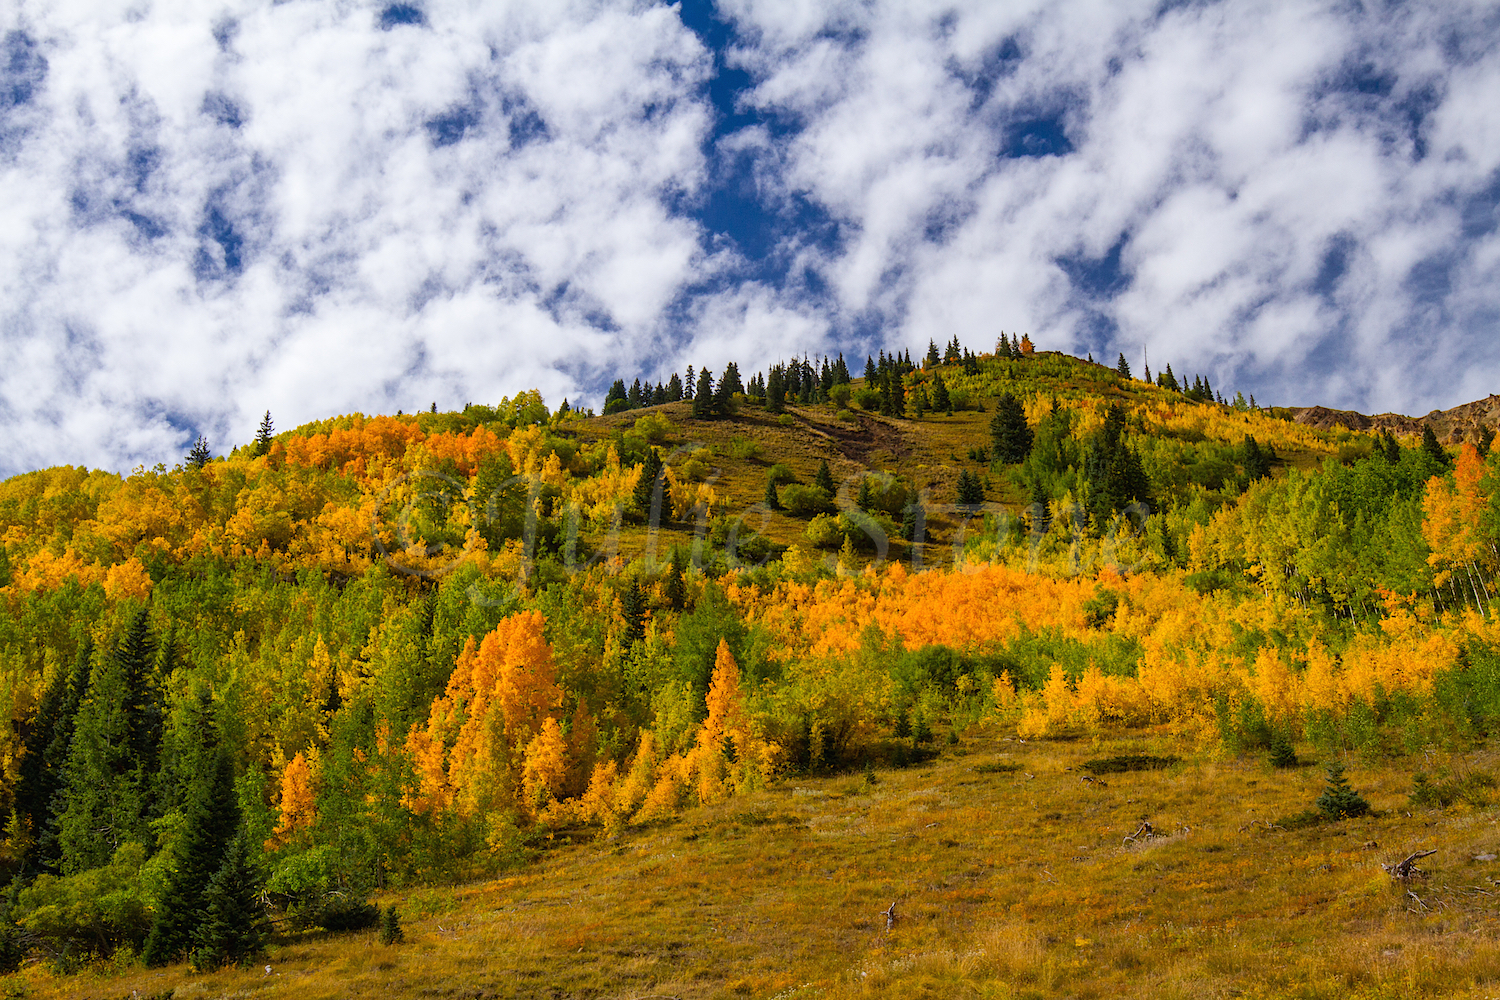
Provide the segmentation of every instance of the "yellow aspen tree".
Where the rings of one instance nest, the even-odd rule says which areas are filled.
[[[318,751],[315,747],[298,753],[287,764],[281,776],[280,817],[267,847],[279,847],[295,840],[302,832],[311,830],[317,819],[316,807],[317,785],[320,767]]]
[[[548,717],[543,723],[540,731],[525,748],[522,776],[523,806],[531,817],[535,818],[545,813],[549,806],[559,799],[568,773],[567,744],[559,723],[555,718]]]

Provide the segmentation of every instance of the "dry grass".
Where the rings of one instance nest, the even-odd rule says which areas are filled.
[[[1500,863],[1472,860],[1500,848],[1496,809],[1410,810],[1410,762],[1351,766],[1349,778],[1379,812],[1371,817],[1286,832],[1255,824],[1306,809],[1322,788],[1321,768],[1273,770],[1258,758],[1215,758],[1160,733],[1024,742],[972,731],[962,744],[922,768],[880,772],[873,787],[857,775],[789,781],[771,792],[687,813],[669,825],[630,830],[616,840],[558,847],[532,868],[493,882],[389,897],[406,913],[407,944],[382,948],[374,934],[314,935],[276,943],[262,968],[197,976],[185,969],[105,971],[61,981],[34,967],[24,974],[33,996],[102,999],[175,991],[175,997],[784,997],[1392,997],[1500,996]],[[1109,753],[1175,753],[1186,759],[1168,770],[1108,775],[1102,783],[1083,781],[1080,763]],[[1426,880],[1410,886],[1420,904],[1380,868],[1415,850],[1435,847]],[[880,912],[894,899],[899,920],[889,935]],[[1125,844],[1146,819],[1160,836]],[[1004,762],[1020,766],[1015,772],[979,766]]]

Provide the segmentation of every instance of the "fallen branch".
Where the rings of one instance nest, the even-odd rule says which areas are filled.
[[[1404,881],[1425,878],[1426,874],[1414,864],[1417,860],[1437,853],[1436,849],[1413,853],[1396,865],[1380,865],[1394,878]]]
[[[1123,838],[1122,845],[1144,839],[1150,839],[1155,836],[1154,829],[1148,821],[1143,821],[1140,828],[1133,834]]]
[[[898,901],[893,901],[889,908],[881,912],[886,919],[886,932],[890,934],[896,921],[895,909]]]
[[[1406,895],[1415,902],[1420,909],[1414,909],[1409,906],[1407,908],[1408,912],[1418,913],[1427,911],[1429,908],[1414,891],[1408,890]]]

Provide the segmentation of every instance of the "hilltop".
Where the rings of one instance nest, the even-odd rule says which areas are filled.
[[[953,343],[917,363],[884,353],[855,378],[838,358],[613,389],[606,415],[550,407],[536,392],[447,412],[328,418],[213,455],[123,475],[60,466],[0,482],[0,659],[7,716],[0,865],[17,888],[0,924],[0,965],[17,967],[5,987],[45,995],[397,995],[552,996],[1035,995],[1453,995],[1492,988],[1496,929],[1485,895],[1496,876],[1494,733],[1500,725],[1500,634],[1494,588],[1500,527],[1492,400],[1451,410],[1441,426],[1256,406],[1199,378],[1153,380],[1017,342],[977,355]],[[375,946],[371,922],[393,904],[407,925],[407,945]],[[1429,847],[1426,882],[1381,869]],[[240,936],[268,904],[266,938]],[[887,936],[881,912],[895,898],[900,918]]]

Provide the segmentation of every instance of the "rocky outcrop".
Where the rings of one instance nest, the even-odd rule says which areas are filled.
[[[1390,412],[1371,416],[1352,411],[1336,410],[1318,406],[1291,409],[1292,420],[1320,429],[1343,427],[1356,431],[1375,432],[1388,429],[1395,435],[1420,435],[1425,425],[1431,425],[1439,440],[1447,444],[1457,444],[1463,441],[1477,441],[1485,428],[1495,429],[1500,424],[1500,394],[1491,396],[1443,411],[1434,410],[1420,419]]]

